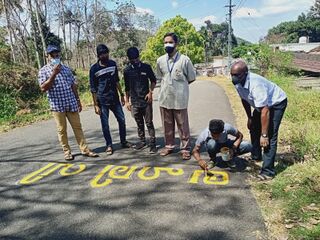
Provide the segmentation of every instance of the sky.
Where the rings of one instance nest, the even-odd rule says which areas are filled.
[[[307,12],[316,0],[232,0],[233,10],[232,25],[235,35],[253,43],[257,43],[261,38],[265,36],[270,28],[276,26],[282,22],[296,20],[299,15],[303,12]],[[180,14],[195,26],[198,30],[200,26],[205,25],[203,21],[210,20],[214,23],[220,23],[226,21],[227,8],[225,6],[229,4],[229,0],[132,0],[139,12],[147,12],[153,15],[161,21],[161,23]]]

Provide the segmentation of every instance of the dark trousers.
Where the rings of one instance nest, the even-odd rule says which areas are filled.
[[[260,145],[261,129],[261,113],[254,109],[251,128],[250,132],[252,145],[253,146],[252,151],[252,159],[261,159],[262,157],[263,163],[261,173],[270,176],[275,176],[275,169],[274,165],[277,148],[278,132],[282,118],[286,108],[287,104],[287,98],[279,104],[270,107],[269,112],[269,131],[268,129],[269,144],[263,151],[263,157],[262,154],[262,150]]]
[[[101,111],[101,115],[100,116],[103,134],[106,142],[106,147],[112,146],[112,140],[109,127],[109,111],[111,110],[116,118],[119,126],[119,132],[121,144],[126,142],[126,130],[125,117],[120,103],[117,104],[113,105],[101,105],[100,107]]]
[[[152,104],[153,103],[149,104],[145,107],[137,107],[133,105],[131,111],[134,118],[137,124],[138,131],[138,135],[141,142],[146,142],[145,133],[145,124],[146,124],[150,138],[150,145],[154,145],[156,141],[155,134],[155,130],[153,122],[153,111]]]

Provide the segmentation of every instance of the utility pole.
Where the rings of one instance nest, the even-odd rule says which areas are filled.
[[[231,55],[232,39],[232,29],[231,25],[232,17],[232,8],[236,5],[232,5],[232,0],[229,0],[229,5],[224,6],[227,7],[228,7],[229,10],[227,15],[228,17],[228,72],[230,71],[231,65]]]

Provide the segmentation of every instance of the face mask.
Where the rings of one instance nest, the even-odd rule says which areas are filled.
[[[232,82],[234,85],[241,84],[243,86],[244,86],[247,76],[248,73],[246,72],[242,77],[234,75],[232,77]]]
[[[59,65],[61,62],[60,58],[55,58],[51,59],[51,65]]]
[[[174,49],[175,49],[175,45],[172,43],[166,43],[165,45],[164,43],[165,51],[169,54],[173,53]]]

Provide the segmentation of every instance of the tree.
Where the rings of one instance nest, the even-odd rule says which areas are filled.
[[[174,32],[178,35],[180,40],[179,45],[179,51],[184,54],[185,54],[191,59],[193,63],[199,63],[203,61],[204,57],[204,40],[202,36],[196,31],[195,27],[184,18],[179,15],[174,18],[165,21],[154,36],[149,38],[147,42],[147,48],[143,51],[141,55],[143,59],[154,65],[155,65],[157,58],[164,54],[165,52],[163,45],[163,39],[164,35],[168,32]]]
[[[205,43],[207,61],[213,56],[217,56],[221,55],[226,56],[227,52],[228,32],[228,23],[224,22],[220,24],[213,24],[210,20],[206,20],[208,21],[205,21],[206,26],[202,26],[199,32],[205,40],[206,44]],[[232,34],[232,47],[238,46],[237,45],[237,41],[236,37]]]

